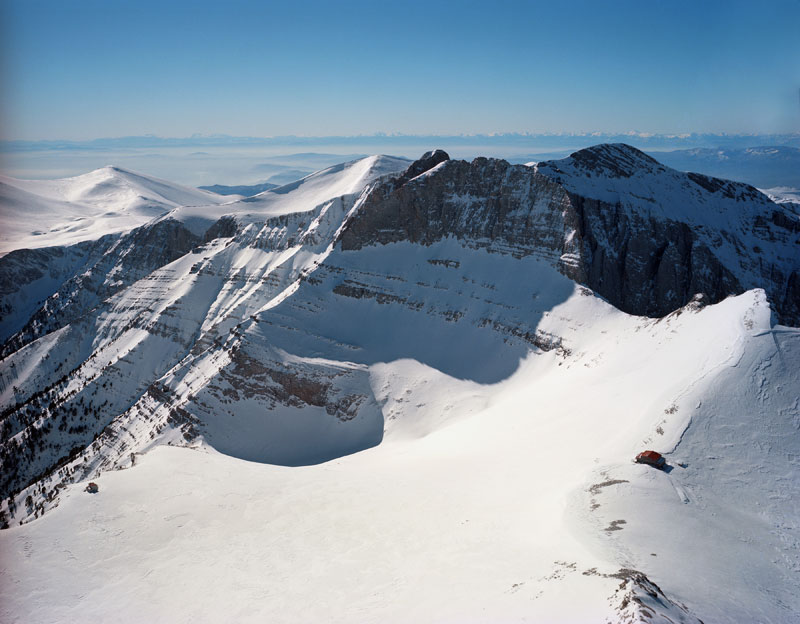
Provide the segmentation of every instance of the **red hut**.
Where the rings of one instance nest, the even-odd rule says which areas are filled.
[[[666,462],[663,456],[657,452],[651,450],[647,450],[637,454],[635,462],[646,464],[660,469],[663,468]]]

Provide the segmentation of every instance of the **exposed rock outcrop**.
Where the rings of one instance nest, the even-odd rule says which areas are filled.
[[[436,149],[425,153],[421,158],[413,162],[405,172],[395,180],[394,184],[395,188],[398,188],[414,178],[432,169],[441,163],[450,159],[449,155],[444,151],[440,149]]]
[[[568,209],[569,195],[558,185],[527,167],[511,165],[503,160],[478,158],[470,162],[449,160],[433,174],[410,182],[399,188],[390,182],[372,192],[361,209],[342,234],[341,241],[343,250],[352,250],[373,244],[384,244],[404,240],[428,245],[450,235],[477,246],[506,250],[518,256],[536,253],[552,256],[562,253],[566,233],[570,229],[561,211]]]
[[[612,598],[612,603],[615,607],[618,615],[616,622],[631,624],[641,623],[656,624],[704,624],[685,605],[665,595],[661,588],[640,571],[622,568],[619,572],[610,576],[621,579],[620,585]]]
[[[660,317],[686,304],[696,293],[705,293],[714,304],[732,294],[739,294],[745,290],[732,272],[716,257],[708,246],[697,240],[690,226],[684,223],[631,214],[622,208],[570,193],[570,206],[576,226],[576,238],[579,243],[576,253],[580,262],[561,265],[567,276],[591,288],[618,308],[633,314]]]
[[[53,247],[37,249],[21,249],[12,251],[0,258],[0,344],[22,329],[34,313],[64,282],[81,273],[98,261],[119,236],[115,235],[106,235],[94,241],[81,242],[67,247]]]

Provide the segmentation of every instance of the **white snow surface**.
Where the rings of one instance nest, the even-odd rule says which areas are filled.
[[[447,374],[412,358],[378,362],[364,368],[386,423],[382,445],[319,465],[288,469],[224,456],[202,441],[194,449],[159,447],[140,457],[134,467],[101,475],[99,495],[83,493],[84,482],[69,487],[60,506],[38,520],[0,533],[0,616],[7,622],[121,621],[186,622],[230,620],[302,622],[505,621],[580,622],[623,621],[613,594],[621,582],[610,575],[625,567],[645,571],[667,594],[705,622],[791,622],[800,608],[797,589],[798,551],[797,406],[800,331],[769,325],[770,312],[761,292],[750,292],[698,312],[686,311],[659,321],[630,317],[577,290],[564,303],[554,307],[541,325],[569,338],[572,356],[529,351],[506,379],[486,384]],[[673,470],[667,474],[631,462],[645,447],[664,451]]]
[[[79,176],[55,180],[20,180],[0,175],[0,254],[23,248],[37,248],[70,244],[98,238],[102,235],[130,230],[179,206],[188,205],[216,205],[232,201],[232,198],[176,184],[116,167],[108,166]]]

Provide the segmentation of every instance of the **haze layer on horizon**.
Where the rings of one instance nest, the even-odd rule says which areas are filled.
[[[688,136],[593,133],[589,134],[531,135],[516,134],[451,136],[425,135],[326,137],[271,137],[198,136],[183,138],[167,138],[152,136],[108,138],[85,141],[0,141],[0,174],[23,179],[48,179],[75,176],[109,165],[116,166],[191,186],[222,184],[286,183],[326,167],[372,154],[384,154],[415,159],[426,151],[437,148],[445,149],[453,158],[470,160],[478,156],[502,158],[517,163],[564,157],[576,150],[600,143],[627,143],[656,155],[677,149],[704,148],[735,150],[757,146],[778,146],[800,154],[800,133],[776,135],[737,135],[693,134]],[[797,186],[797,175],[778,176],[784,185]],[[793,168],[797,155],[781,165],[781,171]],[[714,172],[726,176],[727,171]]]

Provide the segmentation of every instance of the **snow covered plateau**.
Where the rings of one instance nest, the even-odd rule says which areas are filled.
[[[562,159],[516,166],[498,159],[452,160],[439,149],[414,162],[379,155],[344,163],[250,197],[216,195],[111,167],[73,178],[44,182],[0,178],[0,524],[0,622],[294,622],[791,623],[800,621],[800,224],[797,202],[774,200],[749,185],[671,169],[626,144],[602,144]],[[646,448],[660,452],[667,461],[664,471],[632,461]]]

